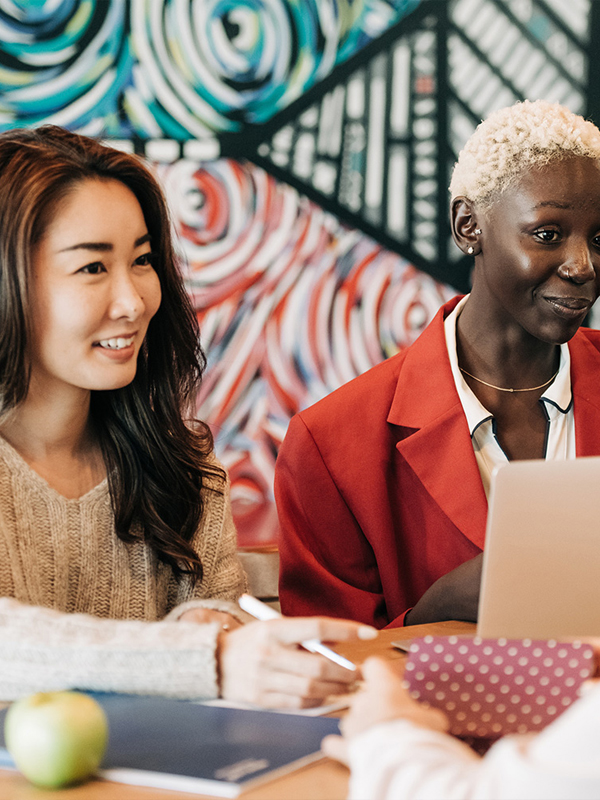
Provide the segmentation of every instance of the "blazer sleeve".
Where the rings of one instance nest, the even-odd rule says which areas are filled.
[[[290,616],[311,615],[325,615],[353,619],[382,628],[390,622],[387,615],[375,554],[328,469],[313,437],[300,416],[292,419],[277,459],[275,478],[275,494],[280,523],[280,600],[283,613]]]

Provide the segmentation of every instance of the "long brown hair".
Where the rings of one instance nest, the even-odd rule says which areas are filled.
[[[170,565],[179,579],[184,573],[201,580],[203,564],[189,543],[198,526],[203,510],[201,490],[210,475],[221,484],[225,474],[207,460],[214,444],[209,427],[200,421],[188,422],[206,361],[199,343],[197,320],[174,256],[168,210],[158,183],[140,159],[53,125],[31,130],[14,130],[0,134],[0,415],[6,415],[27,397],[30,375],[31,311],[29,301],[32,252],[47,227],[60,200],[78,183],[91,178],[120,181],[133,192],[141,206],[151,239],[162,293],[161,306],[151,321],[139,355],[136,375],[132,383],[118,390],[92,392],[90,409],[93,425],[99,439],[106,465],[117,535],[126,542],[143,536],[160,560]]]

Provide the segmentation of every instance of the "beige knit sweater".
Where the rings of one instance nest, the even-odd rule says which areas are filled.
[[[67,499],[50,487],[0,436],[0,699],[12,699],[34,691],[76,687],[96,690],[164,694],[179,697],[213,697],[218,694],[215,649],[219,625],[178,622],[177,617],[189,607],[202,606],[237,614],[236,600],[246,587],[246,580],[236,555],[236,536],[230,508],[228,486],[217,479],[206,480],[203,490],[204,514],[193,543],[203,562],[204,578],[194,589],[186,578],[178,584],[170,568],[159,561],[149,547],[138,541],[128,545],[117,538],[106,479],[80,499]]]

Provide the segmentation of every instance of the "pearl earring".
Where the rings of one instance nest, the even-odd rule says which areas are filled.
[[[475,230],[475,234],[478,235],[479,235],[483,232],[482,231],[480,228],[476,228]]]
[[[468,246],[467,251],[467,252],[469,255],[473,255],[474,251],[474,249],[472,246]]]

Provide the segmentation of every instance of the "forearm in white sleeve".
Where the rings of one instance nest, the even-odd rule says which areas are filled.
[[[483,758],[478,757],[465,745],[452,737],[422,728],[403,720],[378,725],[351,740],[349,747],[351,774],[349,797],[353,800],[492,800],[598,800],[600,796],[600,688],[596,688],[574,704],[570,709],[540,734],[516,735],[507,736],[494,745]]]
[[[349,793],[349,800],[438,800],[457,800],[471,797],[470,788],[474,773],[478,770],[480,759],[473,751],[455,738],[423,728],[405,720],[398,720],[375,726],[350,740],[349,749],[351,775]]]

